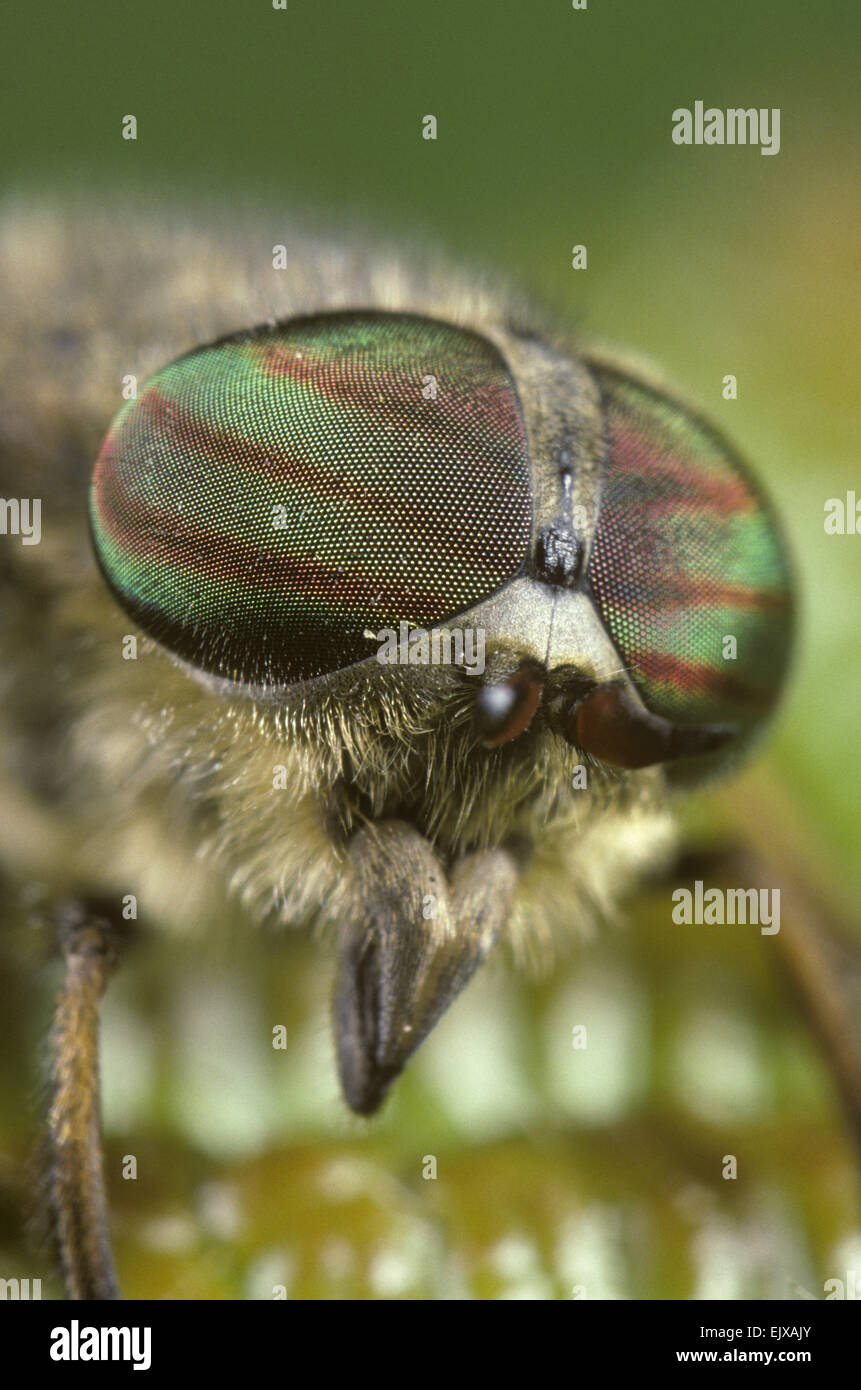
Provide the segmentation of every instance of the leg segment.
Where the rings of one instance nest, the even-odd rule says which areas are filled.
[[[68,1294],[74,1300],[104,1300],[121,1298],[113,1263],[110,1241],[101,1144],[98,1050],[98,1009],[114,959],[111,923],[71,902],[61,910],[60,937],[65,966],[64,982],[58,997],[50,1039],[51,1075],[48,1184],[49,1196]]]

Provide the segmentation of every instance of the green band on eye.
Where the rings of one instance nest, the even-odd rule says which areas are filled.
[[[779,693],[788,661],[792,631],[791,584],[786,554],[774,517],[753,484],[716,435],[678,405],[610,370],[598,373],[606,405],[607,463],[600,513],[586,580],[599,612],[649,709],[667,719],[696,724],[730,723],[750,727],[766,715]]]
[[[483,600],[518,572],[527,558],[532,510],[526,438],[514,384],[498,351],[484,338],[451,325],[413,316],[367,312],[313,317],[229,338],[179,359],[156,374],[117,417],[98,457],[90,494],[91,527],[99,563],[121,603],[153,637],[202,670],[244,681],[291,682],[338,669],[374,653],[364,631],[441,622]]]

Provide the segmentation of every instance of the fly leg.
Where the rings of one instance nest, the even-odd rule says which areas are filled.
[[[856,940],[839,919],[833,917],[813,887],[805,879],[803,863],[790,863],[790,856],[762,854],[757,848],[739,844],[687,856],[675,867],[675,876],[695,877],[750,884],[768,884],[780,890],[782,907],[780,930],[775,939],[780,967],[797,1006],[826,1062],[861,1164],[861,1030],[859,1012],[853,993],[861,992],[861,961]]]
[[[121,1298],[111,1251],[101,1138],[98,1039],[99,1007],[115,958],[115,932],[109,921],[76,902],[67,903],[60,909],[59,938],[65,967],[64,980],[57,999],[50,1037],[50,1106],[48,1119],[47,1162],[48,1199],[69,1298],[76,1300],[108,1300]]]

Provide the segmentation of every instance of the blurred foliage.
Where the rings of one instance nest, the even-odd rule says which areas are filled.
[[[267,1299],[279,1285],[290,1298],[567,1298],[579,1286],[588,1298],[822,1297],[824,1281],[855,1267],[861,1251],[858,1168],[839,1117],[827,1069],[781,989],[774,939],[747,927],[684,928],[669,922],[669,887],[644,893],[625,928],[610,929],[545,981],[523,981],[498,963],[475,981],[412,1064],[379,1121],[348,1118],[338,1098],[327,1022],[330,961],[305,939],[216,938],[215,947],[141,940],[113,984],[104,1024],[104,1075],[109,1183],[120,1274],[128,1297]],[[6,1050],[1,1122],[10,1156],[1,1175],[0,1252],[7,1274],[46,1279],[45,1296],[60,1294],[47,1262],[22,1248],[17,1227],[31,1120],[21,1109],[21,1056],[37,1056],[50,1002],[50,971],[24,972],[24,960],[42,954],[37,930],[20,927],[19,976],[8,983],[21,1041],[14,1073]],[[271,1047],[273,1027],[287,1025],[287,1048]],[[587,1028],[587,1049],[572,1047],[574,1025]],[[137,1159],[136,1181],[121,1178],[128,1154]],[[738,1179],[721,1176],[729,1153],[737,1158]]]
[[[742,777],[687,804],[682,813],[697,843],[738,836],[769,861],[801,872],[824,908],[857,933],[861,865],[857,786],[861,538],[824,535],[823,503],[858,485],[861,172],[858,165],[860,9],[792,0],[701,5],[616,3],[575,13],[566,2],[290,3],[288,10],[158,1],[111,18],[103,6],[85,2],[39,23],[22,7],[9,16],[3,175],[19,184],[108,197],[121,183],[175,201],[198,193],[330,213],[334,224],[438,243],[457,258],[512,274],[585,334],[656,362],[747,454],[775,497],[795,553],[803,613],[794,684],[772,739]],[[413,1065],[381,1118],[369,1126],[347,1118],[337,1096],[328,1026],[329,955],[304,940],[249,939],[229,914],[207,943],[143,937],[111,989],[105,1021],[105,1080],[110,1182],[121,1277],[130,1296],[266,1298],[281,1284],[292,1298],[568,1297],[581,1284],[589,1297],[821,1297],[823,1281],[861,1267],[858,1175],[827,1070],[780,981],[775,940],[744,927],[677,928],[669,920],[669,890],[656,885],[632,905],[628,922],[583,945],[544,983],[516,979],[499,960],[461,998]],[[55,982],[44,941],[7,894],[1,964],[4,1007],[0,1086],[0,1273],[50,1277],[23,1245],[18,1212],[29,1182],[20,1175],[36,1106],[34,1068]],[[669,136],[673,108],[708,103],[782,108],[782,151],[765,159],[754,149],[675,148]],[[141,134],[133,146],[118,136],[122,114],[136,112]],[[570,247],[588,244],[589,271],[570,270]],[[424,113],[439,116],[439,141],[420,140]],[[138,1155],[137,1182],[119,1177],[126,1152]],[[721,400],[725,373],[738,376],[739,400]],[[571,1028],[586,1023],[589,1049],[572,1050]],[[737,1155],[738,1180],[721,1178],[722,1155]],[[287,1050],[271,1049],[271,1028],[285,1024]],[[438,1178],[422,1179],[424,1156],[437,1157]]]

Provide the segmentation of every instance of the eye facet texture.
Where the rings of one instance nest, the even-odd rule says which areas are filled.
[[[376,652],[364,632],[397,627],[401,620],[428,628],[482,601],[515,575],[526,562],[531,530],[532,501],[525,429],[513,380],[498,350],[482,337],[452,325],[408,315],[358,311],[311,317],[241,334],[191,353],[160,370],[116,417],[95,465],[90,498],[91,530],[100,566],[121,604],[151,636],[199,669],[238,681],[288,683],[341,669]]]
[[[597,373],[604,398],[608,458],[596,533],[585,583],[648,710],[681,724],[736,724],[741,731],[750,728],[766,715],[778,696],[788,661],[792,629],[790,575],[782,541],[767,505],[718,437],[678,405],[615,372],[601,368]]]

